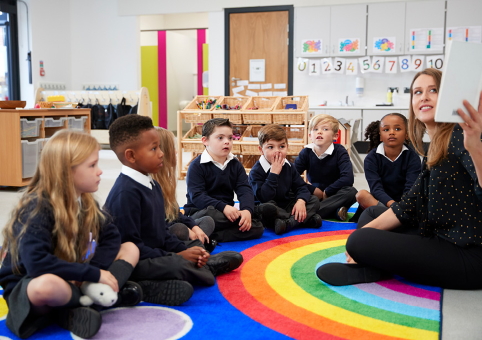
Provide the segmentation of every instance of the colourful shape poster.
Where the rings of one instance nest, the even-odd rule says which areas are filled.
[[[306,40],[302,40],[301,47],[301,54],[305,56],[318,56],[323,54],[322,50],[323,46],[323,42],[322,39],[304,39]]]
[[[360,51],[360,38],[348,38],[344,39],[340,39],[339,42],[339,50],[337,50],[341,53],[354,54],[358,54]]]
[[[374,37],[373,40],[373,50],[374,52],[387,53],[393,53],[395,52],[396,44],[396,38],[394,37]]]

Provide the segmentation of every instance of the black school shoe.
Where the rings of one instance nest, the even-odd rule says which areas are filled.
[[[385,276],[382,271],[378,269],[357,264],[335,263],[328,263],[319,267],[316,272],[317,277],[321,280],[333,286],[338,286],[351,285],[361,283],[368,283],[378,281],[384,278]]]
[[[301,224],[292,217],[291,217],[287,219],[276,219],[274,225],[275,234],[280,235],[290,231],[294,229],[300,225]]]
[[[146,280],[137,282],[141,286],[144,296],[143,301],[151,303],[172,306],[177,306],[182,304],[190,299],[193,293],[193,288],[191,284],[185,281],[179,280],[167,280],[163,281]]]
[[[212,253],[213,249],[214,250],[218,243],[216,239],[211,238],[210,237],[209,242],[203,244],[204,247],[208,253]]]
[[[233,251],[226,251],[210,256],[206,265],[210,270],[215,277],[222,274],[227,273],[237,268],[241,265],[243,261],[243,257],[240,253]]]
[[[80,338],[90,338],[97,334],[102,324],[102,317],[100,312],[89,307],[77,307],[79,308],[65,309],[59,309],[56,314],[55,321],[61,327],[68,330]]]
[[[322,219],[320,215],[316,214],[315,214],[305,223],[305,227],[308,228],[320,228],[322,225]]]
[[[265,227],[273,228],[274,226],[275,219],[276,219],[278,215],[278,211],[277,206],[271,203],[263,203],[254,207],[254,211],[253,218],[259,220],[263,225]]]
[[[112,307],[129,307],[134,306],[140,303],[143,299],[143,292],[141,286],[136,282],[131,281],[127,281],[121,290],[118,294],[118,298],[117,302]]]

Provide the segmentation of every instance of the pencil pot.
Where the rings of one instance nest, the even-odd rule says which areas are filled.
[[[213,118],[226,118],[230,120],[234,124],[243,124],[242,115],[240,112],[249,99],[249,97],[230,97],[226,96],[222,97],[216,105],[213,111]]]
[[[215,105],[219,102],[222,97],[223,96],[212,96],[198,95],[194,97],[194,98],[182,111],[192,112],[193,111],[210,111],[214,109]]]

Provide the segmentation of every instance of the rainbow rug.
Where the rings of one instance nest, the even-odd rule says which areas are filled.
[[[356,224],[324,221],[321,230],[301,229],[280,237],[267,230],[260,240],[226,243],[217,247],[216,251],[232,250],[241,251],[245,259],[242,267],[231,273],[219,277],[214,287],[196,287],[193,297],[183,306],[169,308],[143,303],[134,308],[104,310],[102,328],[94,339],[264,339],[438,339],[441,320],[441,288],[414,284],[398,278],[368,284],[340,287],[330,286],[318,280],[315,274],[316,268],[326,262],[344,262],[344,243]],[[70,339],[75,338],[68,332],[53,325],[34,335],[30,339]],[[0,339],[18,339],[5,327],[6,306],[4,300],[0,298]]]

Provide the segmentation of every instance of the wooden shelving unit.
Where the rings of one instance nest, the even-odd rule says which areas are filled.
[[[270,97],[265,97],[265,101],[267,105],[257,110],[249,109],[255,106],[258,107],[263,97],[253,97],[243,99],[243,107],[239,110],[218,110],[214,107],[207,109],[196,109],[195,104],[197,100],[208,100],[211,96],[200,96],[192,101],[186,108],[177,112],[178,150],[177,157],[178,179],[184,179],[190,162],[205,150],[200,138],[189,138],[198,133],[200,136],[202,124],[212,118],[226,117],[234,124],[233,132],[241,135],[240,139],[233,142],[232,153],[238,157],[248,173],[259,157],[257,134],[261,126],[274,123],[284,126],[287,132],[289,145],[288,157],[293,160],[308,142],[308,96]],[[284,110],[286,103],[291,103],[301,99],[302,104],[299,109]],[[183,121],[191,124],[191,128],[187,133],[182,134]],[[183,156],[186,152],[190,153],[189,162],[183,167]],[[226,102],[226,97],[212,96],[220,102]]]
[[[22,140],[34,141],[38,139],[48,138],[60,129],[68,128],[68,120],[64,121],[62,126],[54,127],[45,127],[45,118],[49,118],[58,119],[62,117],[70,117],[77,118],[86,117],[83,130],[90,133],[90,109],[46,109],[16,110],[0,109],[0,185],[5,186],[14,186],[19,187],[27,185],[31,178],[22,178]],[[21,118],[33,119],[37,118],[41,118],[42,122],[40,123],[38,136],[22,138],[21,129]]]

